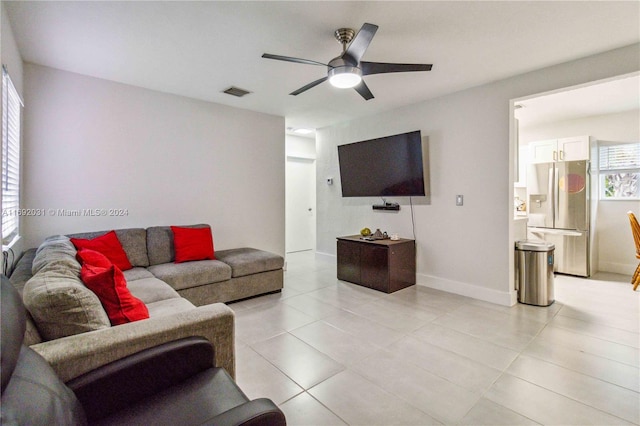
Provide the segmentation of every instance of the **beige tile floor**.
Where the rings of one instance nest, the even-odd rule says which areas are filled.
[[[548,308],[519,305],[509,308],[419,286],[411,287],[389,295],[336,280],[336,264],[310,252],[288,254],[284,292],[230,304],[236,313],[237,382],[250,398],[269,397],[282,408],[290,425],[425,425],[429,424],[494,425],[587,425],[640,424],[640,292],[633,292],[626,276],[602,273],[588,280],[558,275],[555,279],[556,302]]]

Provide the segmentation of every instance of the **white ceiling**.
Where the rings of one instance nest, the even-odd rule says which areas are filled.
[[[569,89],[554,93],[534,97],[516,102],[520,107],[515,113],[521,127],[529,126],[541,123],[566,120],[640,109],[640,75],[629,76],[595,84],[589,84],[582,87]]]
[[[275,1],[244,2],[132,1],[128,2],[68,1],[11,1],[4,2],[21,53],[25,61],[142,87],[271,114],[284,116],[288,127],[319,127],[425,100],[474,86],[639,42],[640,3],[635,1],[617,2],[578,1],[561,2],[515,1],[500,2],[428,1],[283,2]],[[287,94],[326,74],[323,67],[262,59],[262,52],[298,57],[325,63],[342,52],[333,35],[334,30],[341,27],[359,28],[365,22],[377,24],[379,29],[363,59],[376,62],[433,63],[432,72],[373,75],[364,78],[376,98],[366,102],[353,90],[334,89],[326,82],[296,97]],[[253,92],[243,98],[235,98],[221,92],[233,85]]]

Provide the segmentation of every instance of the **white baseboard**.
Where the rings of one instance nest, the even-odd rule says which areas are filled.
[[[507,292],[503,292],[485,288],[461,282],[445,279],[438,277],[422,274],[417,274],[417,284],[431,288],[473,298],[505,306],[514,306],[517,302],[517,292],[514,290]]]
[[[600,261],[598,264],[598,272],[607,272],[619,274],[632,276],[634,272],[637,267],[637,264],[631,264],[612,262]]]
[[[317,258],[321,258],[323,259],[335,261],[337,260],[337,256],[334,254],[332,254],[321,252],[316,251],[315,254]]]
[[[469,284],[441,278],[424,274],[416,274],[416,283],[423,286],[469,297],[505,306],[514,306],[517,302],[517,292],[513,290],[509,292],[503,292],[485,288]],[[335,254],[332,254],[316,251],[316,257],[328,260],[336,261],[337,257]]]

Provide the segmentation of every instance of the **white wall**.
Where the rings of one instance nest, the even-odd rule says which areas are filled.
[[[13,31],[6,12],[4,2],[0,3],[1,27],[1,46],[2,64],[7,67],[13,83],[18,93],[22,98],[24,93],[23,88],[23,62],[14,37]]]
[[[599,271],[628,274],[632,274],[638,264],[635,256],[635,246],[626,212],[632,210],[640,215],[640,202],[636,200],[632,201],[615,201],[598,201],[596,216],[597,253],[595,257],[598,261],[595,269]],[[626,142],[640,142],[640,109],[620,113],[588,117],[558,122],[540,124],[527,127],[520,127],[521,142],[528,143],[532,141],[584,135],[592,136],[595,140]]]
[[[28,218],[24,226],[29,246],[37,246],[47,235],[128,227],[197,223],[202,222],[212,224],[215,250],[250,246],[284,254],[284,191],[285,139],[283,118],[157,92],[26,63],[25,68],[26,115],[24,161],[24,207],[49,209],[127,209],[128,214],[121,217],[65,217],[51,215]]]
[[[418,129],[429,138],[431,174],[431,201],[414,206],[418,283],[477,298],[507,305],[516,302],[513,287],[513,161],[513,150],[510,144],[510,99],[637,71],[640,62],[638,44],[628,47],[467,90],[437,99],[317,130],[318,184],[329,175],[339,178],[336,145],[400,132]],[[407,198],[398,198],[402,208],[399,213],[373,212],[370,205],[381,200],[367,198],[342,199],[338,182],[335,186],[318,185],[318,251],[335,256],[336,236],[354,234],[364,226],[399,233],[401,237],[412,237],[411,211]],[[464,207],[455,205],[455,194],[464,194]]]
[[[316,157],[315,138],[310,138],[287,134],[285,138],[285,150],[287,156],[311,159],[315,159]]]

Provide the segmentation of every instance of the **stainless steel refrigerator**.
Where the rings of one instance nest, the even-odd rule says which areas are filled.
[[[555,244],[555,258],[554,271],[560,273],[588,277],[591,271],[590,258],[589,230],[590,216],[589,161],[568,161],[561,162],[530,164],[527,172],[528,218],[528,236],[550,242]]]

